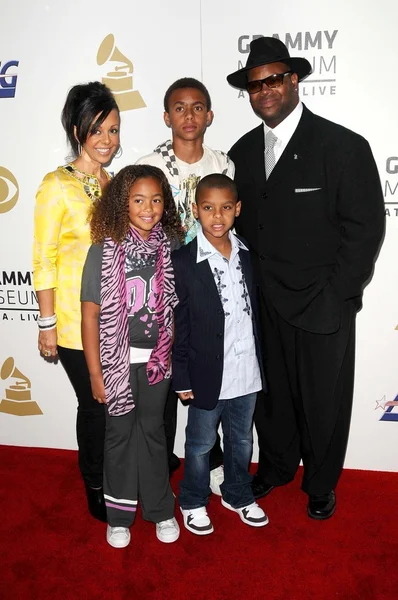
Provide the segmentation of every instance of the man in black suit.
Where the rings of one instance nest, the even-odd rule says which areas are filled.
[[[291,58],[285,45],[277,39],[264,37],[252,41],[246,67],[228,76],[231,86],[248,91],[252,108],[263,123],[239,139],[229,153],[236,166],[235,178],[243,208],[235,228],[250,244],[259,278],[264,342],[265,370],[269,388],[267,397],[257,401],[255,420],[259,443],[259,467],[252,485],[256,499],[265,495],[275,487],[291,482],[302,458],[304,466],[302,488],[309,496],[308,513],[311,518],[324,519],[333,516],[336,504],[334,491],[343,467],[348,437],[352,405],[355,353],[355,316],[360,307],[363,288],[371,274],[384,229],[384,208],[379,176],[368,142],[354,132],[311,113],[299,100],[298,83],[312,72],[310,64],[305,58]]]

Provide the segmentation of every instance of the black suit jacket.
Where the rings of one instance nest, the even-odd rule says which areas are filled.
[[[341,303],[352,298],[360,308],[363,285],[371,274],[376,254],[383,235],[385,219],[383,197],[378,172],[368,143],[364,138],[345,128],[315,115],[305,107],[296,130],[268,179],[265,178],[264,157],[264,132],[262,124],[242,137],[228,152],[236,166],[235,178],[243,208],[236,224],[237,231],[243,235],[251,247],[263,297],[271,301],[278,313],[288,322],[305,330],[316,333],[332,333],[339,329]]]
[[[197,263],[197,239],[172,254],[172,259],[175,275],[176,292],[179,300],[174,312],[175,320],[175,337],[172,355],[172,387],[176,391],[192,390],[195,398],[189,403],[198,408],[212,410],[218,402],[222,384],[224,353],[224,334],[225,316],[212,271],[207,260]],[[258,359],[262,372],[262,362],[260,354],[259,329],[257,325],[257,287],[253,281],[250,252],[240,249],[239,254],[252,306],[253,328]]]

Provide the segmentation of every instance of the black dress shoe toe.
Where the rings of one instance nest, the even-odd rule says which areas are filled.
[[[269,484],[264,481],[256,474],[253,478],[251,485],[252,490],[254,497],[256,500],[265,496],[273,490],[275,486]]]
[[[86,484],[85,485],[86,493],[89,511],[92,516],[96,519],[103,522],[107,522],[107,515],[104,497],[102,488],[97,489],[93,488]]]
[[[314,519],[321,520],[330,518],[334,514],[336,507],[336,500],[335,493],[332,489],[332,491],[326,494],[320,495],[310,495],[308,503],[308,516]]]

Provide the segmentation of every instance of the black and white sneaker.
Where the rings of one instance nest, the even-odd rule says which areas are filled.
[[[186,529],[197,535],[206,535],[211,534],[214,530],[213,526],[209,518],[205,507],[202,507],[194,509],[181,509],[184,521],[184,525]]]
[[[238,508],[234,508],[226,502],[221,497],[221,502],[224,507],[230,510],[238,513],[242,521],[247,524],[254,527],[262,527],[268,524],[269,520],[266,514],[259,505],[255,501],[251,504],[244,507]]]

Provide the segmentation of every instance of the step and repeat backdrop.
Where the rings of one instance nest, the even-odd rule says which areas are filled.
[[[3,0],[0,9],[0,117],[2,141],[0,155],[0,443],[12,445],[75,448],[76,399],[61,365],[46,362],[37,352],[37,300],[32,284],[32,258],[33,211],[36,190],[45,174],[67,161],[68,150],[59,117],[68,90],[73,84],[101,80],[115,92],[122,116],[121,134],[123,153],[109,168],[115,172],[151,151],[170,135],[163,122],[163,95],[169,85],[179,77],[190,76],[203,80],[212,97],[215,118],[205,137],[207,145],[226,151],[244,133],[258,124],[245,93],[229,87],[225,76],[246,64],[250,41],[262,35],[279,37],[288,47],[291,55],[307,57],[313,67],[313,74],[300,85],[301,98],[312,111],[361,133],[371,144],[380,173],[387,218],[386,234],[373,279],[365,292],[364,307],[358,318],[356,382],[352,426],[345,467],[398,471],[398,127],[397,108],[398,86],[394,67],[398,53],[396,34],[398,7],[395,0],[357,0],[322,3],[312,0],[286,0],[278,5],[262,0],[242,1],[202,0],[196,3],[135,2],[95,0],[62,2],[58,0]],[[180,405],[176,450],[183,457],[186,410]]]

